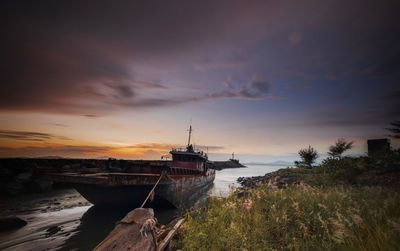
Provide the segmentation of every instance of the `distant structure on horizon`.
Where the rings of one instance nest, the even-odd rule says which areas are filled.
[[[373,139],[367,140],[368,150],[368,155],[371,156],[386,152],[390,150],[391,146],[390,143],[391,145],[390,139],[385,138],[383,139]]]
[[[229,160],[233,162],[235,162],[239,164],[239,159],[235,159],[235,155],[233,151],[232,156]]]

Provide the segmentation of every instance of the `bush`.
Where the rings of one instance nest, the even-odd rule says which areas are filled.
[[[312,168],[312,164],[315,162],[318,157],[318,153],[313,147],[309,146],[308,148],[300,149],[298,153],[301,159],[301,161],[295,161],[295,165],[298,167],[303,167]]]
[[[353,141],[349,141],[349,142],[344,139],[341,138],[336,141],[334,145],[330,146],[329,149],[328,155],[336,159],[341,159],[344,152],[352,148],[354,143]]]

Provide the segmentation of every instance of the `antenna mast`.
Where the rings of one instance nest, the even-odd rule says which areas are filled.
[[[188,143],[188,147],[190,144],[192,130],[192,126],[190,124],[189,132]]]

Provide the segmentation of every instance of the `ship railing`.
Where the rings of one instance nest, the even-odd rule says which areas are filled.
[[[198,149],[193,149],[193,152],[196,153],[200,154],[202,156],[206,156],[206,153],[203,151],[197,148]],[[177,152],[181,151],[182,152],[186,152],[187,150],[187,148],[173,148],[172,151],[177,151]]]
[[[173,148],[172,151],[187,151],[187,148]]]

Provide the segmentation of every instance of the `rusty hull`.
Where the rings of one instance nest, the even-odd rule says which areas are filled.
[[[50,180],[57,182],[68,183],[73,187],[84,197],[93,204],[120,204],[120,203],[136,205],[140,205],[143,201],[159,178],[160,174],[128,173],[110,173],[104,172],[102,173],[89,174],[75,173],[60,173],[46,174],[45,177]],[[152,207],[181,207],[193,201],[211,185],[215,177],[215,170],[208,170],[206,174],[186,175],[167,175],[162,178],[155,190],[154,200],[150,202]]]

